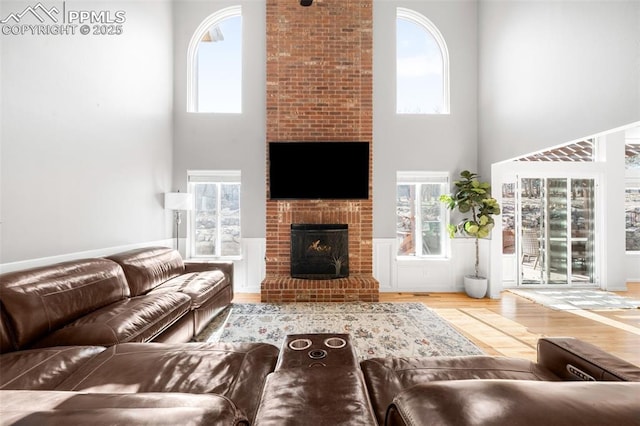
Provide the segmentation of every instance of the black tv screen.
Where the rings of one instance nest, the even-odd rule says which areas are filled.
[[[369,199],[369,142],[343,142],[269,142],[269,199]]]

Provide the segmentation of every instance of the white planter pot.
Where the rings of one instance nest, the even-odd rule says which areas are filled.
[[[488,285],[488,278],[478,278],[474,276],[464,276],[464,285],[465,291],[467,295],[473,298],[482,298],[486,296]]]

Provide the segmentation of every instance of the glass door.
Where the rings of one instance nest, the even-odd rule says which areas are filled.
[[[594,179],[548,178],[521,178],[518,182],[520,187],[518,195],[517,240],[519,259],[518,285],[547,286],[582,284],[591,284],[595,282],[594,266],[595,261],[594,238],[594,208],[595,186]]]
[[[572,179],[570,189],[571,210],[570,221],[571,219],[570,260],[573,283],[589,284],[595,282],[595,219],[594,215],[595,207],[595,184],[594,179]]]

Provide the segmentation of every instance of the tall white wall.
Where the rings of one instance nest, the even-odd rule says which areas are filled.
[[[454,177],[464,169],[476,170],[477,164],[477,53],[477,3],[473,1],[417,1],[390,0],[374,2],[374,118],[374,169],[373,195],[374,207],[374,238],[395,238],[396,228],[396,171],[447,171]],[[399,115],[395,114],[396,102],[396,70],[395,66],[396,50],[396,7],[409,8],[422,14],[436,26],[443,36],[448,48],[450,60],[450,115]]]
[[[241,199],[242,213],[241,222],[243,238],[265,237],[266,175],[266,6],[265,0],[217,1],[201,1],[181,0],[174,3],[174,69],[175,73],[174,86],[174,168],[173,181],[175,187],[184,191],[187,185],[187,170],[242,170],[242,186]],[[187,85],[187,51],[191,37],[202,21],[216,11],[237,4],[242,6],[243,45],[242,114],[186,113]]]
[[[0,225],[0,263],[12,262],[163,239],[171,237],[171,214],[163,209],[163,193],[171,189],[172,151],[172,30],[171,3],[167,1],[142,2],[136,1],[104,2],[78,1],[66,3],[67,8],[92,11],[107,10],[124,10],[126,18],[121,35],[0,35],[2,105],[0,121],[1,144]],[[0,3],[0,16],[4,19],[10,12],[19,13],[34,2],[25,1],[9,2]]]
[[[482,173],[488,176],[490,164],[628,124],[640,120],[640,2],[636,0],[604,1],[505,1],[481,0],[479,4],[479,143],[478,156]]]

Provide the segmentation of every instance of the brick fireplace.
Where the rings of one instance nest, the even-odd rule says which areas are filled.
[[[267,192],[266,219],[266,275],[261,285],[261,301],[266,302],[303,302],[378,301],[379,284],[372,274],[373,236],[372,192],[371,188],[373,156],[372,131],[372,16],[373,0],[315,0],[310,7],[301,7],[298,0],[267,0],[266,10],[267,28],[267,127],[266,141],[364,141],[370,142],[369,198],[361,200],[270,200]],[[349,277],[331,279],[304,279],[291,277],[291,224],[345,224],[348,228]]]

